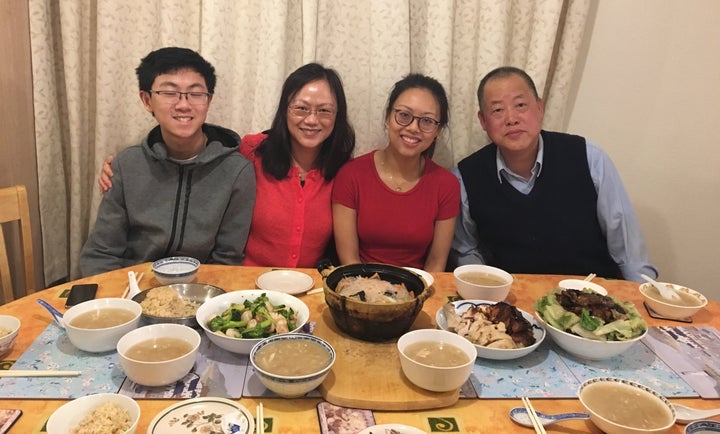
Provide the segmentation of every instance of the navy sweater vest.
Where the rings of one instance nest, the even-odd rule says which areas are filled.
[[[579,136],[543,131],[544,151],[541,173],[529,195],[521,194],[505,180],[500,184],[497,173],[496,158],[497,146],[492,143],[462,160],[458,165],[468,197],[470,213],[478,228],[480,251],[487,263],[513,273],[530,273],[583,275],[594,273],[604,277],[622,278],[619,268],[610,255],[598,222],[596,208],[597,196],[588,166],[585,139]]]

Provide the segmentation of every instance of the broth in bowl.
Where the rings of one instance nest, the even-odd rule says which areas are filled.
[[[283,376],[303,376],[312,374],[322,370],[329,365],[332,359],[331,354],[324,345],[312,340],[306,339],[293,339],[289,340],[279,340],[269,343],[258,350],[255,354],[255,362],[259,368],[273,374]],[[298,357],[302,357],[302,363],[298,363]]]
[[[146,362],[158,362],[170,360],[180,357],[192,351],[193,347],[187,340],[168,337],[157,337],[159,338],[149,339],[134,345],[129,348],[126,353],[126,357],[130,359]]]
[[[83,313],[72,319],[69,323],[71,326],[82,329],[102,329],[117,326],[131,321],[136,315],[135,313],[125,309],[107,307]]]
[[[484,272],[464,272],[466,273],[458,274],[458,278],[466,282],[471,283],[476,285],[491,286],[499,286],[504,285],[508,282],[499,276]]]
[[[420,341],[408,345],[403,351],[407,357],[419,363],[431,366],[440,367],[451,367],[460,366],[468,363],[471,359],[464,351],[457,346],[446,342],[436,341]]]

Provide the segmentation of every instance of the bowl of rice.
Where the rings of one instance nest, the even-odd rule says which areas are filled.
[[[19,319],[13,316],[7,315],[0,315],[0,357],[4,356],[10,352],[13,347],[21,326],[21,323]]]
[[[124,434],[132,434],[136,431],[140,415],[140,408],[136,401],[127,396],[113,393],[100,393],[75,399],[66,403],[53,412],[47,422],[47,434],[113,433]]]
[[[196,318],[197,309],[206,301],[225,292],[226,291],[213,285],[194,283],[182,283],[160,286],[143,291],[134,296],[133,300],[140,304],[142,308],[142,318],[146,324],[171,323],[180,324],[195,328],[199,327]]]

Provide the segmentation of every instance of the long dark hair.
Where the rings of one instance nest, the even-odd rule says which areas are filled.
[[[400,81],[396,82],[388,98],[385,113],[386,121],[391,115],[395,102],[400,95],[407,90],[415,88],[428,90],[432,94],[439,106],[440,111],[439,128],[443,128],[449,123],[449,105],[446,93],[441,83],[432,77],[416,73],[411,73],[402,78]],[[422,155],[432,158],[436,145],[435,139],[429,148],[423,151]]]
[[[350,159],[355,145],[355,134],[347,116],[347,105],[342,82],[337,72],[316,63],[311,63],[302,66],[289,75],[284,84],[275,116],[270,129],[266,131],[267,137],[258,147],[257,152],[262,158],[262,166],[264,171],[272,175],[279,180],[287,177],[291,166],[291,139],[287,124],[287,114],[289,103],[297,93],[308,83],[319,80],[327,81],[337,103],[337,110],[333,130],[327,139],[322,143],[316,167],[321,170],[325,179],[329,181],[333,179],[342,165]]]

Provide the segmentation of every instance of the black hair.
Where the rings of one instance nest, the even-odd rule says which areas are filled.
[[[150,91],[156,77],[160,75],[173,72],[184,69],[191,69],[203,76],[209,93],[213,94],[216,83],[215,68],[197,52],[187,48],[175,47],[165,47],[151,52],[141,60],[140,64],[136,69],[140,91]]]
[[[316,166],[323,174],[324,178],[329,181],[333,179],[342,165],[350,159],[355,147],[355,134],[347,116],[347,103],[341,79],[335,70],[323,66],[317,63],[311,63],[302,66],[290,74],[284,82],[277,110],[270,129],[264,132],[268,135],[258,147],[257,152],[262,158],[262,164],[263,170],[278,179],[286,178],[291,167],[291,139],[287,124],[288,106],[297,93],[308,83],[320,80],[326,80],[337,102],[337,111],[332,132],[321,145]]]
[[[420,89],[426,89],[432,94],[439,106],[440,112],[439,127],[444,128],[449,123],[449,105],[446,93],[441,83],[435,79],[431,77],[416,73],[411,73],[402,78],[400,81],[396,82],[388,98],[385,113],[385,119],[387,120],[392,112],[395,102],[400,95],[407,90],[415,88]],[[430,147],[421,154],[432,159],[436,145],[434,140]]]
[[[483,110],[482,102],[484,95],[484,89],[488,81],[497,78],[505,78],[512,75],[516,75],[523,79],[531,90],[536,100],[539,99],[539,96],[532,78],[523,70],[519,68],[511,66],[503,66],[495,69],[486,74],[480,81],[477,91],[477,97],[480,111],[482,114]]]

